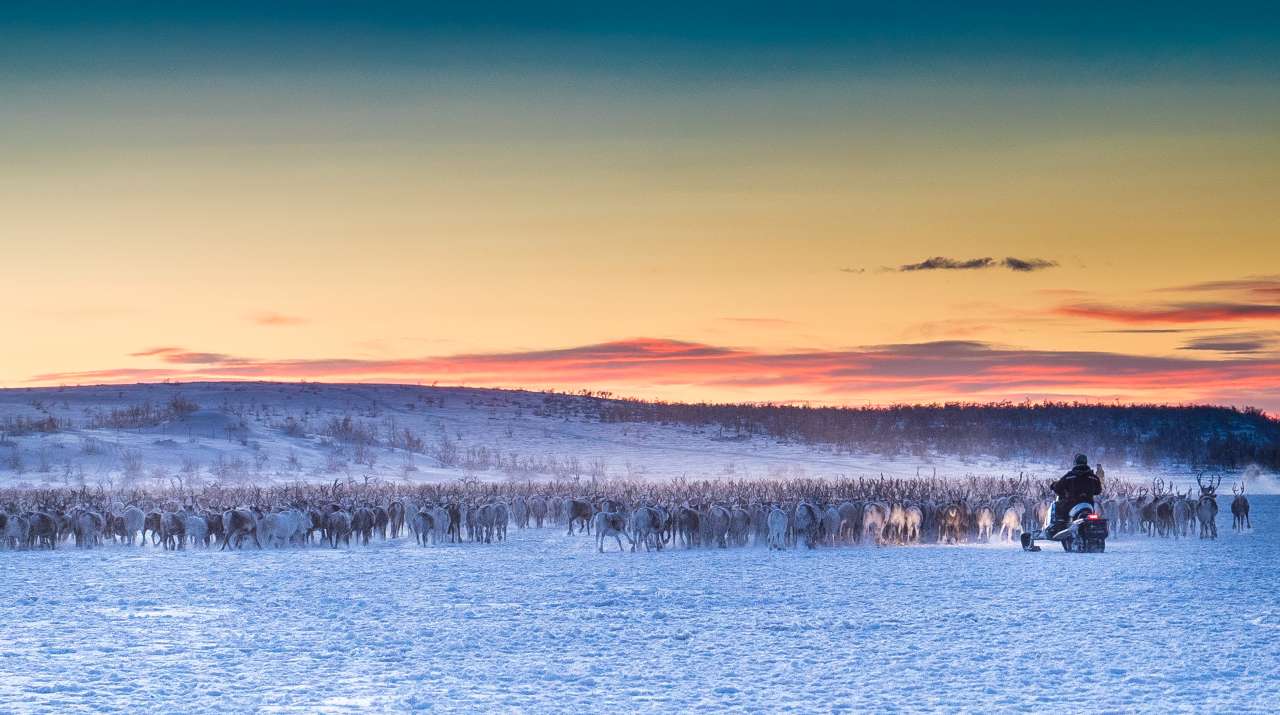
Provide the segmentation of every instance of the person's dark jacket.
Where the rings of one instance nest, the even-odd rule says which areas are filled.
[[[1061,478],[1050,485],[1050,489],[1058,496],[1061,501],[1073,504],[1085,501],[1091,501],[1103,491],[1101,481],[1097,476],[1092,468],[1086,465],[1076,465]]]

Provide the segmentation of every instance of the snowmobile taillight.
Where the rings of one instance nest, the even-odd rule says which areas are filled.
[[[1096,514],[1088,514],[1085,519],[1094,520],[1100,519],[1100,516]]]

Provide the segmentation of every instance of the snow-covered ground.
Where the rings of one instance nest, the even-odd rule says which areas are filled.
[[[708,428],[643,423],[604,423],[552,407],[582,399],[525,392],[388,385],[341,385],[266,383],[191,383],[0,390],[0,486],[112,488],[202,483],[327,481],[371,477],[398,483],[476,478],[483,480],[602,477],[658,480],[676,477],[731,479],[858,476],[963,476],[967,474],[1059,476],[1077,445],[1064,445],[1062,454],[1012,460],[977,457],[886,455],[838,451],[826,446],[788,443],[761,436],[743,439]],[[112,412],[147,405],[163,409],[178,395],[199,407],[194,413],[141,428],[96,427]],[[1146,481],[1155,476],[1182,481],[1192,472],[1175,466],[1157,470],[1107,463],[1108,476]],[[332,421],[344,419],[376,436],[377,444],[362,450],[325,434]],[[58,431],[3,435],[5,421],[50,419],[59,420]],[[390,435],[407,431],[423,442],[417,451],[388,446]],[[443,464],[438,457],[443,445],[457,453],[457,464]],[[475,466],[476,454],[486,455],[492,466]]]
[[[908,711],[1275,712],[1280,706],[1280,535],[1280,497],[1254,497],[1255,533],[1232,535],[1229,512],[1219,516],[1219,541],[1138,539],[1112,541],[1105,555],[1029,554],[1011,546],[847,548],[771,553],[760,548],[596,554],[592,540],[556,529],[512,531],[508,544],[415,547],[407,539],[333,551],[322,547],[228,553],[107,547],[92,551],[0,551],[0,712],[331,712],[424,710],[487,712],[825,712]]]

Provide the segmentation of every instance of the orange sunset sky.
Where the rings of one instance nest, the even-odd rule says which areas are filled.
[[[1280,108],[1275,39],[1246,18],[1211,21],[1179,7],[1158,18],[1118,10],[1094,24],[955,15],[849,17],[835,5],[809,21],[778,25],[762,5],[732,21],[695,11],[676,24],[645,17],[561,13],[475,18],[466,11],[300,16],[233,3],[214,15],[160,9],[144,23],[108,13],[53,12],[21,3],[0,18],[11,39],[0,58],[0,289],[4,387],[198,379],[378,381],[593,390],[677,400],[764,400],[854,404],[947,400],[1072,399],[1215,402],[1280,410]]]

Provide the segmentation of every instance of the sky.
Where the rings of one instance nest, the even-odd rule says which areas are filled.
[[[1230,404],[1280,410],[1280,10],[1266,4],[1098,3],[643,3],[67,2],[52,0],[0,4],[0,329],[7,338],[0,387],[204,379],[365,381],[585,390],[659,399],[847,404],[1048,399]]]

